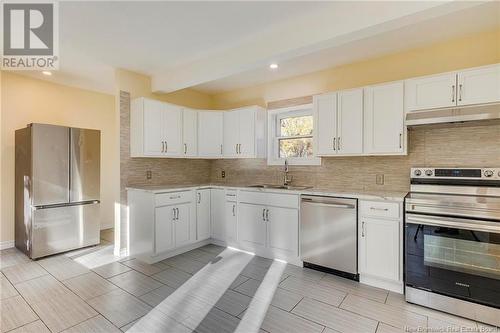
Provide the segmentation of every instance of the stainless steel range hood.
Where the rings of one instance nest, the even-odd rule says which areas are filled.
[[[408,126],[412,126],[432,124],[449,123],[472,121],[493,120],[500,119],[500,104],[494,104],[471,106],[456,108],[451,108],[409,112],[406,114],[405,123]]]

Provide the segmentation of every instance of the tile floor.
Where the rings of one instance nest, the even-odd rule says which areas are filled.
[[[405,303],[402,296],[323,273],[212,245],[205,246],[152,265],[130,258],[115,258],[110,254],[112,234],[106,232],[100,246],[68,253],[32,262],[15,248],[0,251],[0,307],[1,321],[0,332],[151,332],[287,332],[321,332],[325,333],[346,332],[404,332],[406,328],[424,330],[428,328],[443,332],[457,331],[461,328],[495,332],[495,328],[440,312]]]

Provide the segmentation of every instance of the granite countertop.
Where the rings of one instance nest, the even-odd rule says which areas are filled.
[[[262,188],[251,187],[243,185],[219,184],[183,184],[179,185],[140,185],[127,187],[127,190],[136,190],[154,193],[160,193],[176,191],[210,188],[237,189],[250,191],[274,193],[284,193],[312,195],[321,195],[370,200],[385,200],[402,202],[407,194],[407,192],[399,191],[380,191],[350,190],[339,188],[323,188],[293,189],[292,190],[286,189]]]

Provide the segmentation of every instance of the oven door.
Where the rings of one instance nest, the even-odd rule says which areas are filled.
[[[500,308],[500,222],[415,214],[407,213],[405,224],[405,286],[421,289],[486,305]]]

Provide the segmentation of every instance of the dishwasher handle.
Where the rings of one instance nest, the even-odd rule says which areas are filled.
[[[355,205],[339,203],[323,203],[306,200],[303,200],[302,203],[305,204],[318,207],[338,208],[345,209],[355,209],[356,207]]]

